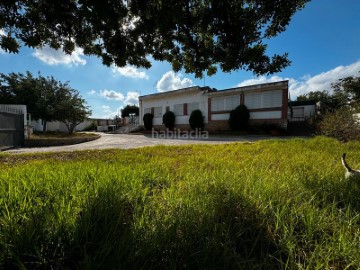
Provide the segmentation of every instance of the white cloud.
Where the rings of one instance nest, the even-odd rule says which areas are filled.
[[[100,117],[98,118],[107,118],[111,119],[115,117],[117,115],[119,115],[121,109],[127,105],[139,105],[139,99],[138,101],[139,94],[138,92],[132,91],[127,92],[126,95],[123,94],[119,92],[113,90],[109,90],[103,89],[105,90],[100,90],[98,94],[94,89],[87,93],[89,93],[103,97],[107,99],[107,100],[111,100],[120,101],[119,103],[120,107],[113,111],[109,105],[102,105],[101,108],[102,113]]]
[[[99,95],[100,96],[110,100],[122,101],[124,105],[130,104],[128,105],[134,105],[134,104],[138,106],[139,102],[138,100],[139,96],[139,93],[134,91],[130,91],[126,93],[126,96],[123,96],[125,95],[121,93],[113,90],[109,90],[103,89],[105,90],[100,90]],[[89,92],[89,94],[94,95],[97,93],[95,92],[97,91],[93,90]]]
[[[111,112],[110,106],[104,105],[102,106],[103,112],[107,113]]]
[[[97,93],[96,90],[92,90],[88,92],[88,95],[95,95]]]
[[[175,90],[179,89],[193,86],[195,84],[188,78],[181,78],[184,76],[181,74],[176,75],[174,71],[170,71],[166,73],[162,76],[162,77],[157,83],[156,87],[159,92],[163,92]]]
[[[140,71],[139,69],[132,66],[120,67],[113,66],[112,69],[114,73],[119,74],[122,76],[130,78],[139,79],[149,79],[149,77],[144,71]]]
[[[109,100],[119,100],[123,101],[125,98],[123,94],[119,92],[117,92],[113,90],[108,90],[104,89],[106,90],[101,90],[100,92],[100,96],[104,97]]]
[[[61,64],[68,65],[83,65],[87,64],[85,59],[80,56],[84,56],[83,49],[79,48],[76,47],[74,51],[71,55],[66,54],[61,50],[56,50],[51,48],[47,45],[46,44],[43,48],[39,49],[35,49],[35,51],[33,54],[35,57],[49,65],[57,65]]]
[[[268,77],[262,76],[252,79],[246,80],[238,84],[237,86],[244,86],[265,83],[274,82],[284,80],[289,80],[289,86],[290,94],[292,99],[300,95],[305,94],[311,91],[316,91],[331,90],[331,84],[342,78],[350,76],[359,76],[360,66],[360,60],[348,66],[339,66],[333,69],[319,74],[314,76],[306,75],[298,79],[290,78],[285,78],[277,76]]]
[[[127,104],[131,105],[135,105],[134,104],[138,106],[139,102],[138,97],[139,99],[139,94],[138,92],[134,92],[130,91],[131,92],[127,92],[127,96],[125,98],[124,102],[127,106]]]
[[[101,107],[102,111],[102,116],[99,118],[112,119],[119,113],[121,108],[118,108],[114,111],[112,111],[111,107],[106,105],[104,105]]]

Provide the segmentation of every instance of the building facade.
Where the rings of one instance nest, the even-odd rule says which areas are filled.
[[[198,86],[166,92],[147,95],[139,97],[140,115],[141,124],[144,114],[149,113],[154,114],[153,122],[154,128],[161,130],[165,128],[162,122],[162,117],[165,112],[170,110],[174,112],[176,117],[175,124],[177,129],[186,130],[190,129],[189,122],[189,118],[193,110],[199,109],[204,116],[205,124],[205,129],[209,131],[225,131],[230,129],[228,123],[229,116],[231,111],[241,104],[243,104],[250,110],[250,123],[266,123],[277,124],[286,127],[288,114],[288,81],[282,81],[280,82],[270,83],[220,90],[213,89],[208,87],[198,87]]]

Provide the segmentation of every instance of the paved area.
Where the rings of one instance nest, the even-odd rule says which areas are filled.
[[[7,150],[6,153],[25,153],[48,152],[73,151],[116,148],[126,149],[143,147],[147,146],[164,145],[175,145],[198,144],[220,144],[234,142],[251,142],[270,139],[288,139],[294,137],[273,137],[261,135],[229,136],[231,135],[211,135],[207,138],[190,139],[182,138],[172,139],[159,137],[152,137],[151,135],[121,134],[114,134],[98,133],[102,136],[96,140],[79,144],[64,146],[34,148],[20,148]]]

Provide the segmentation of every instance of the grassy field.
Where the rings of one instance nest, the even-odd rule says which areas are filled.
[[[360,184],[344,181],[340,157],[343,152],[348,153],[348,161],[351,166],[360,168],[360,142],[340,143],[334,140],[319,137],[307,140],[300,139],[217,145],[198,145],[174,147],[157,146],[152,148],[27,155],[0,155],[0,269],[26,268],[31,269],[360,269]]]

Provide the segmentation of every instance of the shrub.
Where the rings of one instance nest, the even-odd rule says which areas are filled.
[[[145,114],[144,114],[143,118],[144,126],[146,130],[151,130],[153,126],[153,115],[151,113],[147,113]]]
[[[97,129],[97,126],[95,122],[92,122],[92,123],[85,127],[83,131],[93,131]]]
[[[349,108],[342,108],[333,112],[329,112],[325,114],[317,125],[317,132],[322,135],[336,138],[341,141],[356,140],[360,140],[360,125],[359,120],[355,118],[354,114],[355,112]]]
[[[163,124],[164,124],[166,128],[171,129],[173,129],[175,125],[175,114],[171,111],[167,111],[163,116]]]
[[[192,129],[203,129],[204,125],[204,116],[203,116],[201,111],[199,110],[193,110],[191,114],[189,119],[189,123]]]
[[[241,130],[245,130],[248,128],[250,115],[249,111],[245,105],[240,105],[230,112],[229,125],[232,130],[237,130],[235,131]]]
[[[122,109],[121,110],[121,118],[128,117],[129,117],[129,115],[134,113],[134,114],[138,116],[139,114],[139,107],[135,105],[127,105]]]

